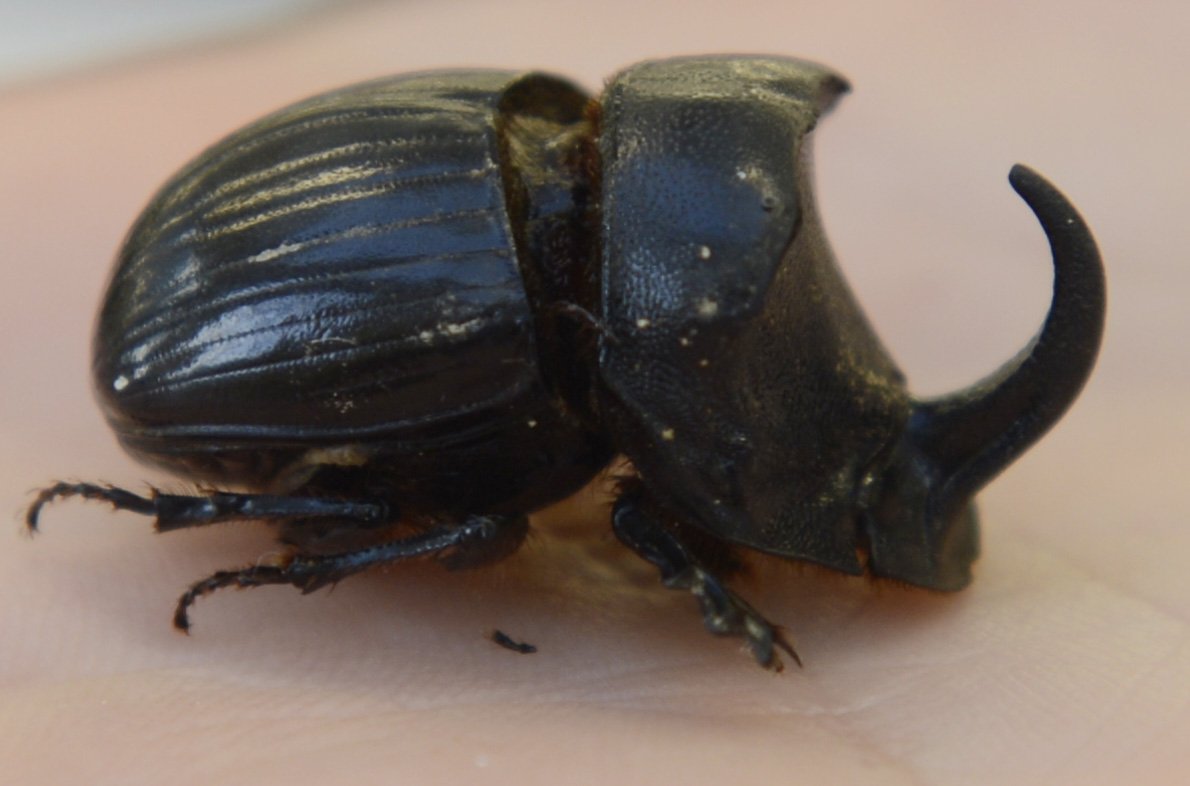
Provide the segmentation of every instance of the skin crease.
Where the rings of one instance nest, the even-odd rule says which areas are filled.
[[[706,2],[670,9],[630,3],[364,4],[216,46],[196,47],[12,88],[0,94],[0,435],[0,497],[15,514],[0,547],[0,762],[10,783],[651,783],[1176,783],[1190,770],[1190,596],[1187,462],[1186,227],[1178,207],[1190,203],[1183,132],[1189,118],[1183,4],[1151,3],[1142,16],[1123,6],[1051,1],[1014,10],[979,3],[821,4]],[[263,112],[322,89],[386,73],[460,64],[546,67],[595,87],[618,67],[649,56],[706,51],[765,51],[816,58],[847,74],[856,88],[816,135],[818,198],[843,270],[918,393],[942,393],[990,371],[1035,331],[1049,291],[1048,256],[1039,227],[1004,182],[1012,161],[1030,162],[1068,193],[1097,234],[1108,267],[1110,310],[1105,349],[1087,391],[1054,432],[980,496],[985,548],[970,589],[945,597],[760,558],[736,589],[770,618],[789,627],[807,667],[775,676],[757,668],[738,642],[704,634],[692,599],[660,588],[653,570],[613,541],[601,492],[591,489],[536,518],[530,543],[502,566],[463,575],[424,563],[375,572],[305,598],[289,587],[222,592],[198,602],[189,639],[168,628],[176,594],[209,572],[266,558],[277,549],[266,526],[230,525],[153,537],[145,519],[74,501],[47,508],[34,543],[19,534],[15,513],[31,488],[58,477],[186,486],[124,458],[88,397],[88,329],[115,246],[151,190],[204,145]],[[495,628],[539,648],[533,656],[509,652],[485,638]]]

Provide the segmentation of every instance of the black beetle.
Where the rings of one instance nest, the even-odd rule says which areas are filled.
[[[721,582],[740,547],[949,592],[966,586],[979,546],[972,496],[1047,430],[1071,404],[1094,366],[1103,327],[1106,283],[1094,240],[1073,207],[1042,177],[1018,165],[1009,178],[1050,237],[1055,267],[1054,297],[1042,331],[1014,360],[972,387],[938,400],[915,400],[836,269],[817,216],[808,172],[808,134],[848,85],[821,65],[770,57],[697,57],[641,63],[615,76],[598,104],[569,82],[540,73],[445,71],[384,79],[325,94],[277,112],[211,147],[163,187],[131,230],[117,261],[94,337],[94,380],[108,421],[131,454],[206,483],[239,485],[253,493],[137,494],[100,484],[60,483],[41,491],[27,513],[31,530],[47,501],[75,494],[155,517],[158,532],[245,518],[279,522],[292,553],[279,562],[220,572],[193,585],[179,600],[174,623],[186,631],[192,601],[220,587],[292,584],[308,592],[375,565],[432,554],[452,568],[488,563],[514,552],[527,532],[527,514],[576,491],[622,453],[636,472],[622,483],[611,516],[616,537],[658,568],[666,586],[695,594],[710,632],[744,638],[761,664],[779,669],[775,646],[794,653],[782,634]]]

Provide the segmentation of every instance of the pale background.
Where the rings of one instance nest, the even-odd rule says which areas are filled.
[[[93,56],[25,58],[0,74],[0,508],[13,513],[0,532],[0,773],[11,784],[412,783],[1182,783],[1190,776],[1190,548],[1188,358],[1190,154],[1190,11],[1184,2],[641,2],[435,2],[349,3],[288,17],[210,24],[123,42],[139,54],[114,57],[98,22]],[[74,502],[49,509],[35,543],[20,535],[17,514],[32,487],[61,476],[131,484],[167,480],[123,457],[89,398],[88,331],[114,247],[154,187],[201,147],[259,114],[322,89],[392,72],[462,64],[550,68],[597,89],[606,74],[646,56],[725,51],[789,53],[830,63],[856,87],[816,134],[821,211],[847,276],[919,393],[939,393],[987,373],[1031,336],[1044,314],[1051,274],[1042,232],[1004,180],[1013,161],[1032,163],[1069,193],[1096,231],[1109,267],[1110,316],[1100,367],[1081,400],[1059,427],[982,496],[986,548],[971,589],[946,598],[764,562],[741,592],[793,631],[808,667],[775,677],[753,666],[737,644],[703,634],[691,599],[658,588],[652,571],[615,545],[593,492],[547,517],[533,543],[502,568],[462,577],[419,565],[367,576],[305,599],[289,588],[223,593],[198,603],[189,640],[167,625],[177,593],[210,570],[249,563],[273,548],[266,528],[230,526],[153,538],[145,520]],[[538,655],[517,657],[482,638],[494,626],[539,645]]]

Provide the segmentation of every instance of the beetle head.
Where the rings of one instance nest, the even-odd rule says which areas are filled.
[[[1010,179],[1038,216],[1053,245],[1056,272],[1053,305],[1042,332],[1015,360],[973,387],[934,401],[915,401],[843,279],[829,248],[813,197],[809,134],[847,84],[827,69],[803,62],[769,59],[699,58],[640,65],[613,80],[604,99],[602,315],[611,339],[600,341],[601,407],[618,446],[632,459],[652,495],[673,513],[730,542],[852,573],[863,572],[856,550],[867,548],[871,573],[939,590],[964,586],[978,549],[972,495],[1046,431],[1072,402],[1093,366],[1104,318],[1103,274],[1090,233],[1067,201],[1042,178],[1020,167]]]
[[[1105,281],[1101,261],[1091,233],[1072,205],[1045,178],[1019,165],[1010,174],[1010,182],[1035,213],[1047,235],[1053,252],[1055,272],[1052,305],[1041,331],[1015,358],[976,385],[939,399],[913,402],[909,423],[880,474],[868,478],[862,521],[870,553],[869,569],[875,574],[941,590],[959,589],[970,580],[969,566],[978,553],[977,523],[972,497],[1055,424],[1080,392],[1093,367],[1101,339],[1105,314]]]

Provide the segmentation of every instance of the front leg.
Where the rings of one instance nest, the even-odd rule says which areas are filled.
[[[712,574],[700,566],[680,540],[641,508],[634,496],[626,496],[618,500],[613,510],[613,529],[620,541],[659,569],[663,584],[672,589],[690,591],[699,601],[706,630],[718,636],[740,636],[746,640],[758,664],[780,672],[783,665],[773,645],[786,651],[800,667],[800,659],[780,628],[769,622]]]

